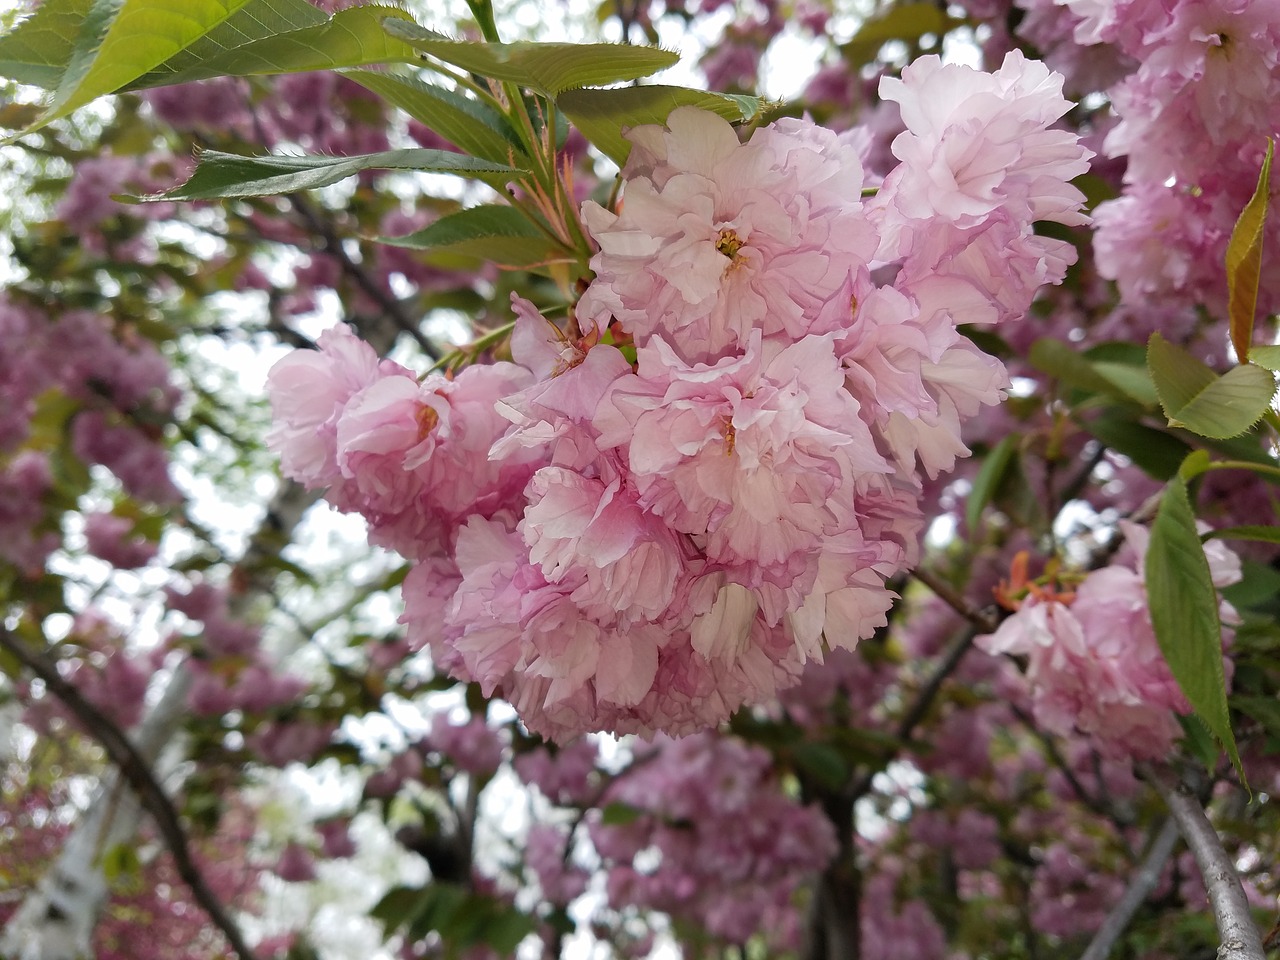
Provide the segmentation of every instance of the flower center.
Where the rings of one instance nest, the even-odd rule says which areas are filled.
[[[419,409],[415,417],[418,427],[419,442],[426,439],[438,424],[439,420],[438,414],[433,407],[423,404]]]
[[[735,260],[743,242],[733,229],[723,229],[720,233],[715,246],[718,251],[731,260]]]

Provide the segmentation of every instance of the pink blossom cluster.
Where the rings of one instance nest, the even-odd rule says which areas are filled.
[[[1118,284],[1125,300],[1136,304],[1155,297],[1191,296],[1221,310],[1226,288],[1221,265],[1233,224],[1255,187],[1267,138],[1280,129],[1280,19],[1273,4],[1236,0],[1060,0],[1076,16],[1075,39],[1081,45],[1107,43],[1132,60],[1136,68],[1107,91],[1118,121],[1105,138],[1105,153],[1127,159],[1123,196],[1098,206],[1096,242],[1097,263]],[[1259,306],[1267,313],[1280,304],[1280,281],[1275,270],[1263,270]],[[1280,225],[1271,217],[1266,244],[1280,242]]]
[[[895,597],[884,581],[916,562],[922,473],[934,478],[966,453],[960,424],[1001,399],[1006,371],[959,332],[959,325],[1018,319],[1041,284],[1060,281],[1074,254],[1069,244],[1035,234],[1036,221],[1079,224],[1082,195],[1067,182],[1087,169],[1088,150],[1054,124],[1068,109],[1058,77],[1015,52],[993,75],[923,57],[881,90],[900,105],[907,128],[892,144],[900,163],[868,200],[857,132],[841,136],[803,120],[780,120],[742,142],[728,122],[689,107],[673,111],[665,125],[634,128],[620,209],[585,203],[582,218],[599,251],[590,263],[595,273],[564,330],[516,297],[512,360],[418,379],[338,328],[323,335],[318,352],[293,354],[275,366],[268,381],[277,423],[267,442],[281,454],[285,472],[369,520],[371,541],[397,550],[417,564],[403,586],[413,646],[430,646],[441,667],[511,701],[531,730],[563,740],[587,730],[684,734],[718,723],[743,703],[762,701],[796,682],[805,663],[856,644],[882,624]]]
[[[1147,529],[1125,521],[1121,523],[1130,557],[1089,573],[1077,587],[1069,603],[1058,597],[1032,593],[994,633],[977,638],[978,646],[990,653],[1026,656],[1026,683],[1031,687],[1033,712],[1037,723],[1047,731],[1066,736],[1077,730],[1089,736],[1105,757],[1151,760],[1164,758],[1183,732],[1175,716],[1192,711],[1160,650],[1152,625],[1142,566],[1149,535]],[[1240,559],[1219,541],[1210,540],[1204,546],[1214,584],[1220,588],[1240,580]],[[1223,622],[1232,622],[1235,612],[1223,601]]]
[[[616,803],[639,814],[629,823],[606,823],[600,818],[590,822],[590,839],[608,871],[607,890],[610,903],[618,909],[634,906],[659,910],[696,925],[729,942],[742,943],[764,930],[774,949],[795,948],[803,934],[793,899],[798,888],[822,870],[836,852],[835,828],[818,807],[803,805],[787,795],[772,770],[771,758],[765,750],[734,739],[701,734],[678,740],[654,738],[655,756],[641,759],[610,786],[602,801],[602,810]]]

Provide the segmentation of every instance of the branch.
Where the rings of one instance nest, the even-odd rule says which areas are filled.
[[[1171,816],[1164,823],[1155,838],[1145,858],[1134,874],[1124,895],[1107,916],[1079,960],[1106,960],[1113,946],[1157,884],[1165,865],[1172,854],[1179,836],[1178,824]]]
[[[1207,818],[1204,808],[1190,785],[1166,768],[1143,767],[1141,773],[1159,793],[1193,854],[1202,877],[1222,942],[1217,954],[1218,960],[1265,960],[1263,946],[1238,874],[1215,829]]]
[[[999,625],[998,619],[974,606],[949,584],[936,574],[924,567],[918,567],[912,571],[912,576],[927,587],[949,606],[982,633],[993,633]]]
[[[902,716],[894,733],[895,740],[905,743],[924,719],[946,680],[955,670],[965,655],[972,647],[977,631],[965,630],[940,659],[922,688],[917,692],[915,700]],[[852,798],[856,800],[866,794],[870,790],[876,771],[871,769],[852,786]]]
[[[344,270],[364,293],[377,303],[398,328],[413,338],[427,358],[433,362],[440,360],[435,348],[421,331],[418,324],[407,313],[403,302],[392,295],[366,270],[363,264],[357,262],[348,254],[341,239],[332,228],[315,210],[306,198],[298,194],[290,194],[286,198],[305,221],[307,225],[321,240],[325,251],[339,261]]]
[[[93,705],[44,658],[29,652],[22,643],[6,629],[0,626],[0,647],[11,654],[40,679],[52,694],[58,697],[80,722],[87,733],[100,743],[154,820],[183,880],[188,884],[196,900],[223,934],[237,955],[244,960],[256,960],[235,923],[209,887],[194,861],[177,811],[142,755],[117,725]]]

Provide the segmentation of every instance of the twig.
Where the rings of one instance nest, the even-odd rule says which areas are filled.
[[[970,623],[981,633],[992,633],[999,625],[997,619],[974,606],[940,577],[925,567],[918,567],[911,572],[913,576]]]
[[[1238,874],[1215,829],[1210,822],[1200,801],[1186,781],[1177,777],[1167,768],[1143,767],[1141,772],[1160,794],[1193,855],[1201,874],[1222,942],[1217,954],[1218,960],[1265,960],[1262,943]]]
[[[1173,817],[1168,817],[1158,832],[1146,856],[1134,874],[1123,896],[1104,920],[1080,960],[1106,960],[1113,946],[1157,884],[1165,865],[1172,853],[1179,836],[1178,824]]]
[[[324,250],[339,261],[345,271],[365,293],[379,305],[398,328],[413,338],[428,359],[434,362],[439,359],[435,348],[422,332],[418,325],[406,312],[404,303],[395,297],[373,278],[363,265],[352,258],[335,232],[314,209],[306,198],[297,194],[291,194],[286,197],[290,203],[322,241]]]
[[[1059,749],[1053,737],[1039,728],[1033,716],[1016,704],[1011,702],[1009,708],[1013,714],[1040,742],[1048,757],[1067,782],[1077,799],[1086,807],[1092,811],[1108,818],[1121,827],[1127,826],[1133,819],[1121,816],[1107,798],[1091,794],[1076,775]],[[1101,794],[1103,780],[1100,770],[1095,770],[1095,777]]]
[[[904,744],[927,714],[946,680],[957,667],[965,655],[972,647],[977,631],[966,630],[946,652],[937,664],[924,685],[916,694],[916,698],[900,719],[894,734],[896,740]],[[852,785],[851,796],[855,799],[862,797],[870,790],[876,771],[872,769]]]
[[[145,760],[120,728],[92,704],[45,659],[28,651],[22,643],[7,630],[0,626],[0,647],[11,654],[40,679],[45,685],[77,718],[88,733],[100,743],[154,819],[183,879],[189,886],[197,902],[224,935],[236,954],[244,960],[256,960],[232,918],[208,886],[193,858],[177,811]]]

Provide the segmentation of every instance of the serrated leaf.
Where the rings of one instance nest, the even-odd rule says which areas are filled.
[[[510,206],[482,205],[442,217],[422,230],[399,238],[379,238],[381,242],[410,249],[446,252],[481,258],[508,267],[527,267],[567,258],[567,250],[531,223],[525,214]]]
[[[1071,386],[1088,392],[1106,395],[1118,400],[1145,405],[1154,400],[1149,387],[1144,387],[1142,377],[1134,375],[1132,367],[1121,363],[1106,361],[1093,361],[1068,344],[1051,338],[1042,338],[1032,345],[1028,358],[1032,365],[1043,372]]]
[[[1151,618],[1157,640],[1173,675],[1192,708],[1226,750],[1238,772],[1241,764],[1230,724],[1222,660],[1222,639],[1218,600],[1183,480],[1176,478],[1168,483],[1152,525],[1144,572]]]
[[[1249,360],[1257,365],[1274,372],[1280,372],[1280,345],[1253,346],[1249,353]]]
[[[679,54],[659,48],[611,43],[578,44],[555,42],[488,43],[454,39],[404,20],[389,20],[384,25],[391,35],[434,57],[481,76],[515,83],[551,97],[573,88],[595,86],[642,78],[679,63]]]
[[[1249,360],[1261,270],[1263,237],[1269,197],[1270,170],[1274,146],[1273,141],[1268,139],[1256,189],[1234,226],[1227,248],[1225,261],[1228,286],[1228,311],[1231,342],[1241,364]]]
[[[424,124],[465,152],[496,162],[523,162],[523,151],[504,117],[488,106],[456,92],[424,82],[416,78],[387,73],[361,70],[348,70],[344,74]]]
[[[1233,368],[1209,385],[1187,405],[1170,418],[1171,425],[1183,426],[1202,436],[1214,439],[1224,439],[1240,435],[1256,424],[1269,409],[1276,390],[1275,378],[1272,373],[1252,364]]]
[[[397,7],[385,4],[371,4],[339,10],[325,21],[260,37],[211,54],[176,71],[159,71],[141,78],[136,87],[179,83],[219,76],[252,76],[350,68],[377,64],[417,62],[418,54],[411,46],[389,35],[382,27],[387,18],[400,18],[412,22],[409,14]]]
[[[328,18],[326,14],[305,0],[250,0],[224,22],[158,67],[130,85],[130,89],[172,84],[200,78],[198,66],[246,45],[281,34],[323,24]]]
[[[1153,333],[1148,342],[1147,363],[1161,404],[1167,415],[1172,418],[1171,411],[1182,409],[1212,382],[1216,379],[1216,373],[1204,363],[1183,348],[1171,343],[1158,333]]]
[[[95,0],[81,23],[65,70],[43,115],[22,133],[29,133],[93,100],[117,90],[168,60],[232,15],[247,0],[186,0],[179,5],[167,0]]]
[[[1177,474],[1180,465],[1191,451],[1187,444],[1173,435],[1138,422],[1119,409],[1111,408],[1084,424],[1086,429],[1107,447],[1128,458],[1149,475],[1161,481],[1167,481]]]
[[[623,129],[646,124],[664,124],[672,111],[681,106],[692,106],[714,113],[731,122],[750,121],[762,111],[765,102],[756,97],[724,95],[677,86],[648,85],[607,89],[583,89],[567,91],[556,98],[556,104],[587,139],[603,153],[620,166],[624,164],[632,144],[623,136]]]
[[[182,185],[164,193],[134,199],[150,201],[226,199],[280,194],[323,187],[370,169],[404,170],[461,175],[482,179],[505,179],[514,177],[523,171],[451,152],[427,149],[403,149],[348,157],[272,156],[249,157],[209,150],[199,154],[200,162],[192,176]]]
[[[1180,426],[1211,439],[1226,439],[1240,435],[1252,427],[1266,412],[1275,393],[1275,379],[1271,373],[1253,364],[1237,366],[1220,377],[1186,350],[1166,340],[1156,332],[1150,339],[1148,347],[1148,365],[1162,406],[1171,426]]]
[[[978,530],[983,510],[992,499],[1008,472],[1020,439],[1017,434],[1007,434],[983,459],[982,464],[975,478],[966,503],[966,523],[970,532],[970,536],[974,536]]]
[[[0,40],[0,75],[20,82],[51,90],[57,87],[70,58],[80,26],[91,8],[93,0],[62,0],[62,2],[46,2]]]

